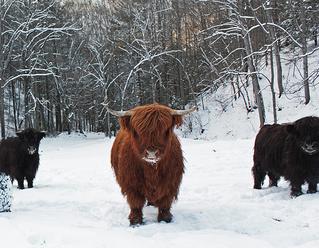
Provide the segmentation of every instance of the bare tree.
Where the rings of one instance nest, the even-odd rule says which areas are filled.
[[[282,68],[280,55],[280,51],[278,37],[277,37],[275,29],[273,25],[267,25],[270,27],[268,27],[270,35],[271,44],[274,48],[274,49],[270,51],[274,51],[274,53],[276,61],[277,79],[277,83],[279,91],[279,97],[281,97],[281,96],[284,91],[282,79]],[[267,18],[267,22],[271,24],[274,24],[273,14],[275,3],[275,1],[271,0],[270,0],[266,2],[266,6],[264,6],[266,13]]]
[[[5,122],[5,103],[4,92],[7,79],[7,75],[6,72],[12,59],[13,47],[19,36],[20,35],[21,27],[20,25],[11,25],[11,20],[15,18],[12,16],[12,12],[17,6],[17,1],[12,0],[10,1],[0,0],[0,115],[1,133],[1,137],[5,137],[6,133]]]

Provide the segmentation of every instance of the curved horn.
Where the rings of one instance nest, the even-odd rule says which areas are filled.
[[[197,108],[196,106],[193,107],[187,110],[174,110],[174,108],[171,112],[172,115],[180,115],[182,116],[190,113],[198,109]]]
[[[116,111],[109,108],[106,108],[107,111],[113,115],[118,117],[131,116],[132,114],[132,112],[130,110],[126,111]]]

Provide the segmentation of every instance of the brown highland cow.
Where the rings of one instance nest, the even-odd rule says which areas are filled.
[[[319,118],[311,116],[302,118],[290,124],[282,124],[266,125],[262,127],[256,137],[254,149],[254,164],[252,168],[254,179],[254,189],[260,189],[267,173],[269,180],[269,186],[277,186],[277,182],[282,176],[291,183],[291,196],[295,197],[302,194],[302,190],[301,186],[306,182],[308,183],[308,189],[307,193],[313,193],[317,192],[317,184],[319,181]]]
[[[146,200],[154,206],[158,208],[158,222],[163,221],[169,223],[173,219],[170,210],[172,203],[177,197],[184,170],[183,157],[180,143],[177,137],[174,133],[174,127],[182,125],[182,116],[195,110],[194,108],[189,110],[174,110],[166,106],[158,104],[143,105],[127,111],[116,111],[108,109],[109,112],[119,117],[120,126],[120,130],[114,142],[111,153],[111,163],[114,170],[117,181],[121,188],[122,194],[126,196],[130,209],[129,219],[131,225],[143,224],[143,215],[142,210],[145,204]]]

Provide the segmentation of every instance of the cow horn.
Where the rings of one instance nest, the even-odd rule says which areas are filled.
[[[132,114],[132,112],[130,110],[126,111],[116,111],[109,108],[106,108],[108,112],[115,116],[120,117],[131,116]]]
[[[174,108],[171,112],[172,115],[182,115],[180,116],[186,115],[198,109],[197,108],[196,106],[193,107],[187,110],[174,110]]]

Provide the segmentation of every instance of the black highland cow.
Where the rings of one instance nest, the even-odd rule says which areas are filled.
[[[18,182],[18,189],[24,189],[24,179],[26,179],[28,184],[28,188],[32,188],[34,179],[39,165],[39,157],[38,150],[41,138],[45,137],[45,132],[40,132],[32,128],[28,128],[23,131],[16,133],[18,137],[13,137],[5,139],[0,142],[0,172],[7,173],[5,174],[10,175],[12,182],[15,178]]]
[[[301,186],[306,182],[308,183],[308,189],[307,193],[313,193],[317,192],[317,184],[319,181],[319,118],[311,116],[302,118],[290,124],[282,124],[266,125],[262,127],[256,137],[254,149],[254,164],[252,168],[252,172],[254,177],[254,188],[260,190],[267,173],[269,180],[269,186],[277,186],[277,182],[282,175],[290,182],[291,188],[291,196],[295,197],[302,194]]]

